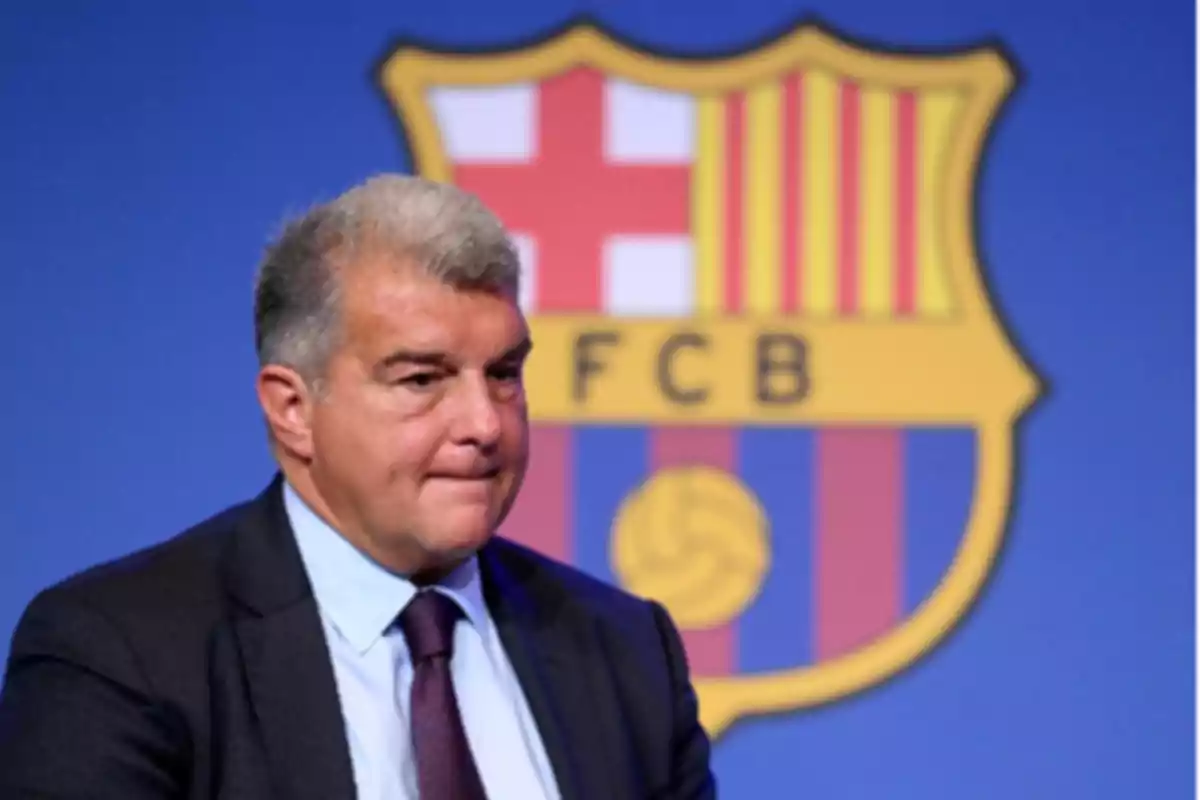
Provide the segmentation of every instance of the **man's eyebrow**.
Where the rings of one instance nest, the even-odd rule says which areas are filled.
[[[503,362],[519,360],[527,356],[532,349],[533,345],[532,339],[527,335],[522,341],[502,354],[496,361]]]
[[[429,366],[437,366],[445,363],[449,359],[445,353],[437,351],[417,351],[401,349],[394,351],[379,361],[378,369],[385,370],[398,364],[409,364]]]
[[[426,351],[399,349],[389,354],[379,361],[377,369],[383,370],[402,364],[429,366],[443,366],[451,360],[449,355],[440,351]],[[499,356],[494,362],[498,363],[519,360],[527,356],[532,349],[533,344],[531,338],[526,336],[523,340]]]

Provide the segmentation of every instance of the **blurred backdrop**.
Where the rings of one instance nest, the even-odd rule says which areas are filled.
[[[667,605],[683,628],[724,797],[1182,798],[1192,787],[1194,740],[1194,6],[1105,2],[603,2],[267,4],[190,8],[150,3],[11,3],[0,14],[0,233],[3,243],[3,478],[0,503],[0,655],[23,607],[40,588],[88,565],[158,541],[263,487],[273,474],[253,394],[252,276],[264,243],[286,217],[379,171],[413,171],[477,191],[513,228],[527,274],[522,295],[539,347],[529,370],[535,463],[504,533]]]

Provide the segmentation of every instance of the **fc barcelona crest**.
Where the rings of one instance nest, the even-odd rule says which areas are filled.
[[[752,52],[710,59],[664,57],[630,47],[587,25],[523,49],[467,54],[399,47],[382,63],[380,80],[405,130],[417,173],[470,189],[499,214],[517,238],[525,272],[521,296],[537,346],[526,373],[533,429],[532,468],[503,533],[666,606],[683,631],[705,726],[716,737],[738,718],[798,709],[850,695],[887,679],[936,645],[971,605],[992,569],[1009,512],[1014,465],[1014,425],[1039,394],[1037,380],[1011,344],[990,303],[977,257],[973,223],[976,173],[986,137],[1013,79],[1003,56],[988,48],[938,55],[897,54],[861,48],[808,25]]]

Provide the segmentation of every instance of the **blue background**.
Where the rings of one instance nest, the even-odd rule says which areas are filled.
[[[775,0],[736,2],[475,2],[231,5],[203,9],[156,3],[11,3],[0,14],[0,252],[3,256],[0,527],[0,632],[6,636],[35,590],[77,569],[155,541],[261,488],[271,470],[252,390],[251,276],[262,245],[286,215],[376,172],[408,168],[405,146],[371,70],[396,37],[455,47],[496,46],[529,39],[583,12],[644,46],[684,53],[728,52],[760,41],[810,13],[846,35],[903,47],[956,46],[998,37],[1021,67],[1022,81],[989,141],[980,178],[979,239],[996,305],[1050,390],[1020,429],[1020,477],[1008,541],[990,585],[964,625],[927,659],[881,687],[823,709],[737,727],[717,748],[724,797],[1168,798],[1190,796],[1193,772],[1194,648],[1194,8],[1191,3],[844,1],[792,5]]]

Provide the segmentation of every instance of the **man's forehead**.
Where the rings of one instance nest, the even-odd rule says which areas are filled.
[[[528,327],[522,325],[493,330],[463,330],[462,326],[451,324],[421,325],[415,320],[399,326],[380,337],[380,345],[417,353],[444,353],[448,355],[472,355],[484,358],[498,357],[531,345]]]
[[[395,350],[416,354],[437,354],[457,360],[489,360],[503,356],[520,347],[529,340],[529,328],[519,308],[513,303],[497,300],[470,308],[465,307],[398,304],[392,307],[375,308],[355,319],[347,320],[352,331],[351,336],[367,349],[383,357]]]

